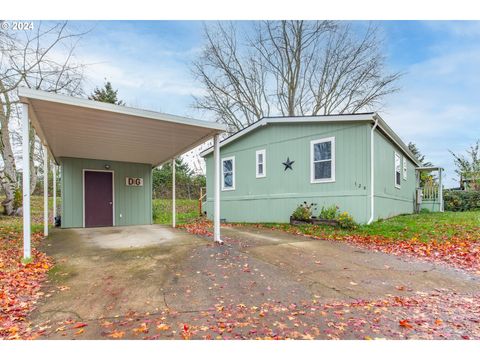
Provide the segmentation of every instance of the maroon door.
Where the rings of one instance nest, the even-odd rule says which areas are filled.
[[[113,174],[111,172],[85,171],[84,185],[85,187],[85,227],[113,226],[113,189],[112,178]]]

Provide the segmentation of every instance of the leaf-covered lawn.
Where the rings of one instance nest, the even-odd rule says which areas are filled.
[[[259,227],[276,229],[317,239],[325,239],[346,241],[352,244],[376,251],[380,251],[396,255],[416,258],[445,264],[480,274],[480,212],[464,212],[425,213],[399,216],[386,220],[376,222],[370,225],[363,225],[354,230],[347,230],[321,225],[312,225],[294,226],[287,224],[258,224]]]
[[[42,252],[36,250],[35,247],[42,239],[42,234],[38,233],[32,233],[32,257],[31,262],[25,264],[21,261],[23,254],[21,235],[15,227],[10,227],[2,226],[0,229],[0,339],[24,339],[35,338],[36,334],[32,330],[29,323],[26,319],[27,315],[33,310],[37,301],[43,294],[40,290],[41,284],[46,278],[46,274],[52,265],[51,260]]]
[[[440,241],[450,240],[458,238],[463,238],[469,240],[480,240],[480,211],[471,211],[468,212],[423,213],[419,214],[403,215],[388,219],[375,222],[370,225],[362,225],[354,230],[346,230],[329,226],[314,225],[296,226],[294,227],[288,224],[265,224],[263,225],[288,231],[294,228],[305,235],[312,235],[326,239],[343,239],[349,236],[375,236],[396,241],[415,239],[426,242],[433,240]]]
[[[52,266],[52,261],[44,253],[35,249],[43,239],[43,196],[32,196],[31,200],[32,209],[31,213],[32,219],[32,261],[26,264],[22,263],[23,251],[23,223],[21,217],[0,216],[0,339],[29,339],[34,338],[38,335],[30,326],[26,316],[35,308],[36,301],[44,295],[41,289],[41,284],[46,278],[46,274]],[[49,199],[51,209],[52,199]]]

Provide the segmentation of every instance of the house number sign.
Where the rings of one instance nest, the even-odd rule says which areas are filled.
[[[143,178],[140,178],[126,177],[126,186],[143,186]]]

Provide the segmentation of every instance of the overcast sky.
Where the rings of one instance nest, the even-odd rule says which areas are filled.
[[[446,186],[455,186],[452,157],[448,151],[462,152],[480,137],[480,94],[479,90],[480,76],[480,22],[455,22],[383,21],[378,23],[384,36],[388,70],[405,73],[400,83],[401,91],[389,97],[379,113],[402,138],[405,142],[414,141],[429,161],[446,169]],[[105,77],[119,90],[119,96],[131,106],[175,114],[207,119],[206,114],[199,114],[191,107],[193,95],[200,95],[203,91],[190,73],[190,62],[198,56],[202,43],[202,22],[184,21],[105,21],[101,22],[73,22],[73,26],[93,29],[82,42],[78,50],[79,60],[88,64],[86,89],[88,93],[96,86],[102,86]]]

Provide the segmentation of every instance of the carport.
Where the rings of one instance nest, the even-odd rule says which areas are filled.
[[[104,168],[91,170],[97,172],[111,172],[110,163],[148,165],[152,168],[171,161],[174,169],[176,157],[213,138],[216,163],[215,169],[214,202],[214,240],[220,243],[220,196],[219,135],[226,130],[223,125],[215,123],[123,106],[116,105],[24,88],[20,88],[18,93],[22,106],[23,204],[24,258],[31,257],[30,177],[30,148],[29,143],[30,125],[34,128],[44,148],[44,170],[49,168],[48,156],[53,159],[55,172],[60,159],[78,159],[101,162]],[[48,171],[44,171],[44,233],[48,236]],[[143,179],[125,177],[116,181],[128,186],[143,186]],[[112,226],[118,214],[122,219],[123,213],[116,214],[113,188],[111,189],[113,199],[106,206],[111,206]],[[175,171],[173,171],[173,219],[172,224],[175,228]],[[84,174],[82,179],[83,189],[83,227],[85,227],[85,178]],[[54,216],[56,211],[56,189],[54,189]],[[114,176],[112,173],[111,180],[114,189]],[[128,201],[124,201],[124,206],[128,206]]]

